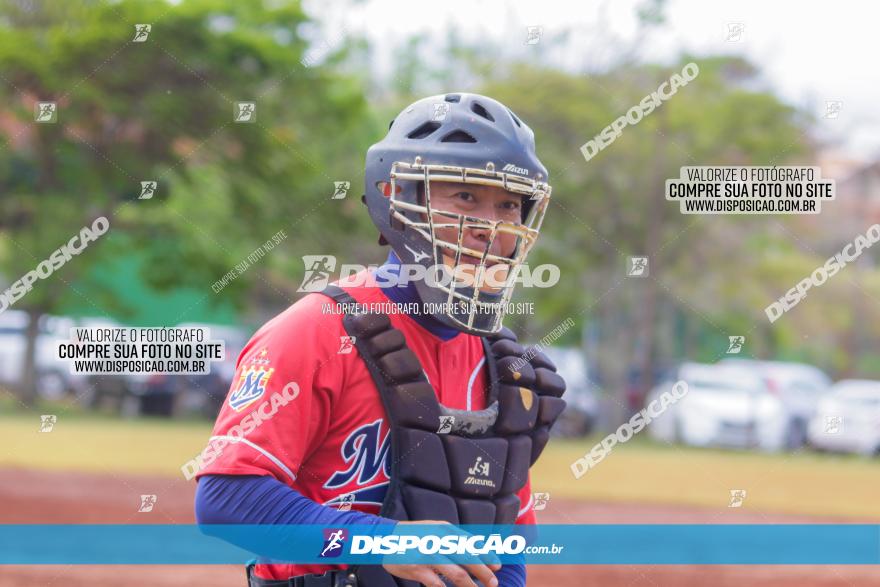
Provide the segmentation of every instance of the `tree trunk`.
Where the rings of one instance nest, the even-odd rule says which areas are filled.
[[[650,195],[643,254],[649,257],[649,277],[643,281],[645,286],[637,333],[638,367],[639,375],[638,396],[636,410],[643,406],[645,397],[654,384],[654,342],[656,326],[657,288],[657,253],[660,247],[660,240],[662,233],[662,218],[666,201],[662,193],[658,193],[654,190],[645,190]],[[655,114],[658,118],[660,130],[659,134],[660,138],[654,152],[654,163],[650,186],[664,186],[665,159],[666,145],[665,111],[662,106]]]
[[[20,393],[22,402],[28,407],[32,407],[35,405],[37,396],[37,376],[36,353],[37,341],[39,333],[39,322],[42,312],[37,309],[31,309],[27,311],[29,319],[25,332],[26,341],[25,354],[24,352]]]

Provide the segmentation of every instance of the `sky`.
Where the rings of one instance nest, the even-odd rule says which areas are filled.
[[[839,0],[833,3],[775,2],[764,0],[709,2],[697,0],[673,0],[666,6],[666,24],[649,32],[641,44],[640,59],[669,62],[682,52],[734,54],[746,57],[763,71],[763,84],[792,105],[817,113],[819,135],[832,148],[846,156],[866,161],[880,157],[880,66],[869,57],[880,55],[880,3]],[[322,34],[333,36],[333,31],[348,30],[365,35],[378,50],[377,67],[388,66],[394,46],[413,33],[443,39],[448,27],[454,27],[464,40],[488,38],[516,54],[539,49],[526,44],[528,26],[541,26],[543,47],[553,64],[576,71],[599,67],[623,47],[631,45],[636,31],[635,7],[642,3],[636,0],[510,2],[499,0],[480,0],[415,2],[402,0],[369,0],[359,3],[328,4],[326,0],[305,0],[306,11],[322,23]],[[840,105],[836,116],[825,117],[829,100]],[[563,45],[549,46],[566,30],[571,31]],[[732,24],[741,31],[738,36],[729,32]]]

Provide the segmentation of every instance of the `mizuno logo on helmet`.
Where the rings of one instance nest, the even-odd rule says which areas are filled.
[[[525,175],[529,175],[529,170],[525,168],[518,167],[511,163],[505,166],[502,171],[507,172],[513,172]]]
[[[428,258],[430,256],[426,253],[417,251],[405,244],[404,246],[409,252],[413,254],[415,263],[417,263],[424,259]]]

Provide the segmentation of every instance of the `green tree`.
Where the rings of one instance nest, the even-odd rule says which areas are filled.
[[[136,249],[146,254],[145,279],[157,288],[192,286],[204,290],[208,304],[223,297],[243,307],[254,297],[290,301],[281,273],[302,270],[301,263],[289,253],[305,243],[332,242],[331,236],[313,227],[332,222],[351,239],[364,230],[356,201],[331,201],[335,180],[351,180],[355,192],[359,177],[350,177],[362,155],[350,145],[364,143],[372,129],[358,80],[337,72],[332,62],[348,47],[343,39],[321,61],[303,60],[307,45],[298,32],[307,19],[297,2],[191,0],[175,4],[154,0],[124,0],[115,4],[87,1],[4,3],[0,11],[0,94],[4,108],[0,115],[0,254],[4,276],[12,283],[99,216],[110,219],[110,231],[15,303],[14,308],[27,310],[32,315],[23,399],[30,401],[34,388],[34,345],[38,316],[58,311],[68,296],[85,296],[97,315],[124,316],[125,299],[87,283],[91,269]],[[280,229],[290,237],[256,268],[215,295],[210,286]],[[53,125],[34,122],[35,102],[57,102],[58,120]],[[255,102],[256,122],[236,123],[233,117],[237,102]],[[159,181],[153,198],[140,200],[141,181]],[[145,42],[133,42],[137,23],[153,27]],[[251,285],[256,277],[263,283],[254,293]]]

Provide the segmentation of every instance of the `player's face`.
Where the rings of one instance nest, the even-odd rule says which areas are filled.
[[[440,210],[495,221],[520,223],[522,218],[522,196],[507,191],[499,187],[437,181],[430,184],[432,210]],[[464,227],[461,243],[463,247],[482,253],[488,249],[489,254],[505,257],[513,257],[517,244],[518,235],[497,231],[490,245],[491,229],[482,227]],[[459,231],[457,226],[435,228],[435,237],[451,243],[458,243]],[[480,262],[480,258],[462,254],[460,260],[461,265],[475,265]],[[432,219],[434,223],[454,223],[453,219],[434,212]],[[451,267],[454,261],[454,254],[450,251],[444,250],[444,262]],[[487,261],[487,265],[494,265],[492,261]]]
[[[521,222],[522,197],[507,191],[499,187],[447,182],[431,182],[431,209],[446,211],[491,220],[497,220],[514,223]],[[488,244],[491,233],[489,228],[465,227],[462,239],[462,246],[484,253]],[[516,246],[517,236],[512,234],[497,232],[488,253],[500,256],[509,257],[513,255]],[[436,228],[436,237],[455,244],[458,240],[458,228],[454,227]],[[435,213],[432,220],[436,223],[453,223],[451,218]],[[480,260],[462,255],[462,262],[474,264]]]

